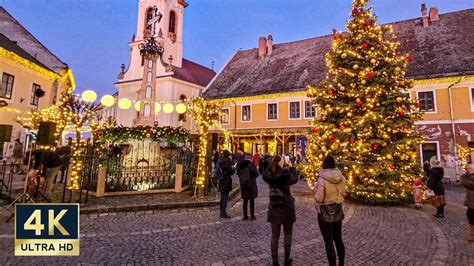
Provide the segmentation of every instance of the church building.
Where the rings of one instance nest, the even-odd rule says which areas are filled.
[[[118,76],[118,82],[114,83],[118,91],[117,98],[120,108],[120,100],[126,101],[125,105],[133,106],[131,108],[117,109],[116,116],[117,124],[129,127],[144,125],[170,126],[174,127],[182,126],[188,129],[194,134],[197,130],[197,124],[185,113],[178,113],[170,107],[199,95],[216,74],[213,70],[199,64],[183,58],[183,34],[184,10],[189,4],[183,0],[139,0],[137,29],[129,44],[130,50],[130,59],[128,66],[122,65],[122,69]],[[149,53],[148,47],[156,48],[157,53]]]

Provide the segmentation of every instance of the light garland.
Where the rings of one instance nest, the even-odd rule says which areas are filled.
[[[5,49],[6,48],[0,47],[0,57],[5,58],[10,61],[20,65],[37,73],[45,77],[50,80],[55,80],[61,77],[60,76],[60,75],[46,68],[36,64],[20,56],[15,53]]]
[[[464,169],[467,165],[468,163],[467,158],[468,158],[470,154],[474,152],[474,148],[466,147],[464,147],[458,144],[456,144],[457,150],[461,164],[459,165]]]

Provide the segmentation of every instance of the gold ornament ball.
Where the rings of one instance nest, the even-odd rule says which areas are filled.
[[[373,64],[376,64],[377,60],[376,62],[376,59],[372,59],[369,61]]]
[[[321,154],[319,154],[318,157],[319,159],[323,159],[324,156]]]
[[[354,70],[358,69],[359,67],[356,63],[353,67]]]
[[[400,67],[396,67],[395,70],[396,72],[400,72],[401,70],[401,68]]]
[[[401,97],[397,97],[396,100],[396,101],[400,103],[400,101],[401,103],[403,99]]]
[[[346,115],[348,116],[346,117],[350,117],[348,118],[352,117],[353,114],[350,112],[349,111]]]
[[[341,56],[342,58],[346,58],[347,56],[347,54],[346,53],[342,53]]]
[[[361,84],[364,85],[366,84],[366,80],[361,80]]]

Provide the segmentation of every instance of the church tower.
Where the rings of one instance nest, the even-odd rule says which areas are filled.
[[[171,112],[162,109],[163,104],[176,104],[198,96],[216,74],[213,70],[191,61],[183,58],[183,26],[184,10],[189,4],[184,0],[138,0],[138,11],[136,31],[129,44],[130,50],[130,60],[128,67],[123,64],[116,83],[114,84],[118,90],[118,99],[129,99],[132,103],[132,108],[117,111],[117,123],[129,127],[144,125],[172,126],[173,127],[182,126],[194,132],[196,131],[196,125],[191,119],[187,119],[187,115],[175,111]],[[153,52],[149,49],[144,49],[151,40],[158,49],[158,53]]]

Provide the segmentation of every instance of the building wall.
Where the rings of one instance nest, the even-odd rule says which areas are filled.
[[[43,108],[51,105],[53,101],[53,92],[56,86],[54,82],[38,73],[11,61],[0,58],[0,80],[2,77],[4,72],[14,76],[13,90],[11,99],[0,98],[0,100],[5,100],[8,104],[11,107],[24,112],[39,108]],[[0,124],[13,125],[12,137],[12,141],[17,138],[22,137],[21,131],[22,127],[15,121],[15,116],[19,115],[11,112],[1,112],[0,119]],[[39,99],[39,103],[38,107],[34,106],[30,104],[30,98],[32,94],[32,89],[33,83],[40,85],[41,89],[45,91],[45,96]],[[58,91],[58,97],[60,92]]]

